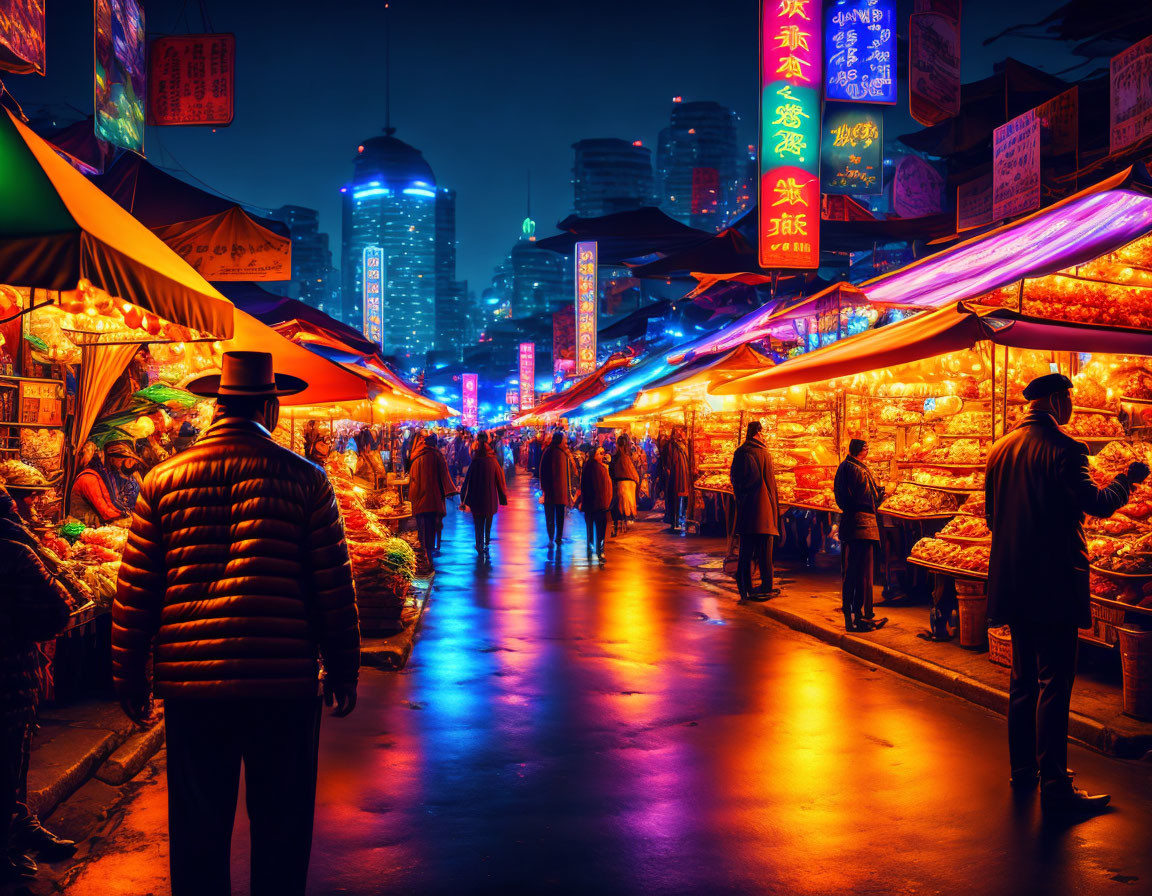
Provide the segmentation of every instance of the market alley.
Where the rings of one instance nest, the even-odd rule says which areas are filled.
[[[1035,794],[1015,800],[1007,785],[1004,721],[988,712],[866,664],[737,606],[733,595],[707,589],[677,559],[661,560],[648,547],[667,536],[656,522],[642,522],[626,538],[610,541],[603,569],[585,555],[583,520],[573,511],[560,553],[547,549],[542,512],[524,474],[510,481],[510,504],[497,517],[490,565],[476,559],[471,520],[450,508],[434,595],[408,667],[401,673],[364,669],[359,708],[347,719],[324,718],[310,893],[886,893],[1136,893],[1152,883],[1146,833],[1152,828],[1152,793],[1147,764],[1109,759],[1074,745],[1069,762],[1093,784],[1114,794],[1114,811],[1076,826],[1041,821]],[[34,893],[167,894],[166,820],[162,753],[71,875],[59,864]],[[233,868],[235,893],[247,893],[246,823],[236,823]]]

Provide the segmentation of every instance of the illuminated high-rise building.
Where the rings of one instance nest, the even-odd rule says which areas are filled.
[[[582,217],[594,217],[632,210],[653,204],[654,196],[651,151],[638,140],[632,142],[616,138],[583,139],[573,145],[574,154],[573,179],[575,213]]]
[[[338,285],[334,283],[337,273],[333,267],[328,234],[319,231],[319,215],[317,210],[293,205],[285,205],[271,213],[271,217],[287,226],[292,244],[292,279],[283,292],[333,317],[340,317],[343,311],[333,299],[339,296]]]
[[[744,172],[737,132],[738,116],[730,109],[713,101],[683,102],[678,96],[673,100],[670,125],[661,131],[658,139],[656,171],[660,207],[673,218],[703,230],[717,230],[726,225],[740,205],[741,183]]]

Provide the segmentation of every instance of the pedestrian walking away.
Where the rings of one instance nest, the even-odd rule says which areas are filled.
[[[1073,785],[1067,766],[1068,716],[1077,663],[1078,627],[1090,627],[1089,565],[1083,523],[1085,514],[1106,518],[1127,503],[1132,486],[1146,480],[1150,468],[1137,461],[1103,488],[1098,488],[1090,476],[1087,446],[1059,430],[1072,418],[1072,381],[1060,374],[1049,374],[1033,380],[1023,392],[1030,405],[1019,426],[995,443],[988,457],[985,486],[986,518],[992,537],[989,577],[988,614],[991,625],[1008,624],[1013,642],[1008,714],[1011,784],[1018,789],[1035,787],[1039,778],[1042,808],[1047,812],[1094,813],[1106,807],[1109,795],[1091,795]]]
[[[666,445],[661,464],[664,476],[665,520],[669,525],[670,531],[679,532],[686,524],[687,501],[691,491],[691,481],[688,455],[683,431],[679,427],[673,430],[672,436]]]
[[[305,381],[273,371],[272,356],[261,352],[227,352],[220,373],[196,378],[186,388],[195,394],[217,399],[214,421],[194,447],[149,472],[135,506],[112,611],[112,660],[116,691],[127,716],[142,726],[151,720],[153,694],[165,700],[171,884],[172,896],[213,896],[230,893],[229,855],[241,765],[251,831],[251,891],[254,896],[300,896],[305,890],[313,828],[321,702],[319,670],[323,664],[323,700],[345,717],[356,705],[360,638],[352,575],[337,500],[323,470],[273,441],[281,397],[303,391]]]
[[[488,432],[480,432],[477,437],[476,450],[461,488],[460,499],[461,509],[471,510],[475,531],[475,548],[478,554],[488,551],[490,545],[492,524],[499,507],[508,504],[504,470],[489,442]]]
[[[773,586],[773,539],[779,536],[779,507],[777,487],[771,456],[761,436],[761,422],[753,421],[748,424],[745,442],[734,452],[730,472],[736,512],[735,526],[740,540],[737,570],[737,586],[741,601],[764,600],[779,593]],[[761,586],[757,592],[752,589],[752,565],[754,560],[759,567]]]
[[[603,564],[605,558],[605,543],[608,513],[613,500],[613,485],[610,475],[607,456],[603,448],[596,448],[594,453],[585,463],[581,471],[580,482],[580,506],[585,518],[588,550],[590,556],[594,551]]]
[[[873,606],[873,575],[876,545],[879,541],[879,529],[876,512],[884,497],[884,489],[877,484],[867,464],[868,448],[866,441],[854,437],[849,443],[849,452],[837,469],[834,481],[834,497],[841,512],[840,533],[841,546],[842,604],[846,630],[850,632],[867,632],[882,627],[888,618],[875,619]]]
[[[410,464],[409,498],[416,523],[418,536],[430,568],[435,568],[434,558],[440,524],[447,511],[447,498],[457,494],[457,488],[450,474],[446,460],[437,447],[435,433],[421,431],[417,433],[413,441]]]
[[[550,542],[560,545],[562,541],[567,510],[572,504],[574,486],[577,482],[576,462],[566,443],[565,433],[557,431],[553,436],[548,448],[544,450],[540,460],[540,480],[548,537]]]
[[[635,519],[637,508],[637,491],[641,480],[633,459],[630,439],[627,434],[622,434],[617,442],[616,451],[612,456],[609,468],[613,492],[612,502],[613,536],[621,532],[626,531],[631,521]]]

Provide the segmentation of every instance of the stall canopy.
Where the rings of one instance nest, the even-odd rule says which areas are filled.
[[[588,400],[598,395],[608,387],[603,378],[610,372],[630,366],[633,359],[626,355],[612,355],[603,365],[567,390],[551,397],[514,418],[511,425],[525,425],[533,421],[554,420],[565,416]]]
[[[748,345],[741,345],[722,354],[703,356],[652,382],[639,394],[635,403],[622,417],[638,419],[651,415],[665,413],[690,402],[707,399],[708,393],[718,385],[755,372],[773,367],[775,363],[771,358]]]
[[[1025,278],[1037,277],[1080,264],[1114,251],[1152,231],[1152,183],[1142,166],[1122,173],[1036,213],[867,282],[861,287],[873,304],[938,308],[973,298]]]
[[[1006,309],[974,309],[962,303],[952,305],[839,341],[826,348],[796,357],[774,368],[717,385],[709,391],[717,395],[749,394],[839,378],[914,362],[938,355],[970,348],[983,341],[1017,348],[1144,355],[1152,353],[1152,332],[1060,322],[1027,317]]]
[[[73,290],[83,277],[111,295],[147,310],[168,321],[225,339],[232,334],[233,305],[152,233],[59,156],[52,147],[5,110],[0,116],[0,168],[5,174],[5,189],[0,201],[0,283],[53,290]]]

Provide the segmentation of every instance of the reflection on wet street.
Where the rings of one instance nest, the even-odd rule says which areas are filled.
[[[473,553],[471,521],[453,507],[449,513],[434,598],[408,668],[399,674],[364,670],[359,708],[348,720],[325,719],[310,893],[758,893],[805,894],[1150,892],[1152,867],[1147,848],[1152,812],[1148,763],[1124,763],[1073,748],[1071,763],[1085,782],[1113,793],[1116,811],[1076,826],[1042,824],[1034,796],[1015,801],[1008,789],[1004,720],[867,664],[777,625],[692,582],[686,567],[656,560],[642,550],[647,539],[670,538],[649,522],[609,548],[604,569],[585,554],[583,519],[573,511],[562,550],[549,552],[539,506],[522,475],[511,484],[511,503],[497,518],[490,564]],[[165,893],[161,776],[142,788],[104,852],[84,869],[68,893]],[[245,833],[237,823],[235,892],[246,892]]]

